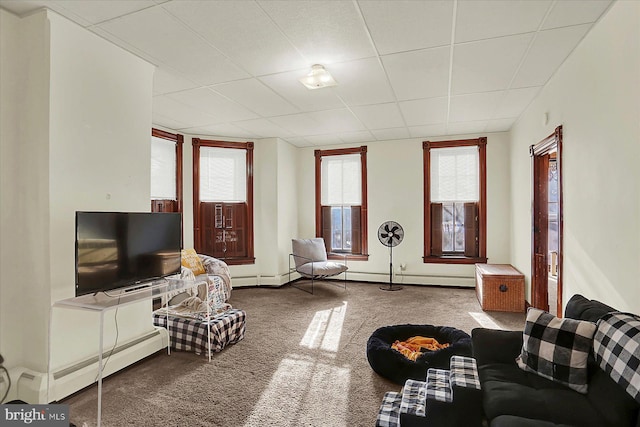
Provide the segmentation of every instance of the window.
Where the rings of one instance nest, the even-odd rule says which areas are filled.
[[[244,143],[204,140],[193,138],[194,191],[194,245],[197,252],[224,260],[228,264],[254,264],[253,230],[253,142]]]
[[[424,262],[469,264],[486,261],[486,137],[476,139],[433,142],[425,141],[423,145],[424,165],[424,243]]]
[[[347,149],[321,150],[315,150],[316,168],[316,236],[324,238],[326,247],[328,252],[347,254],[350,259],[368,259],[367,248],[367,198],[366,175],[366,160],[367,146]]]
[[[182,156],[183,136],[178,134],[174,134],[156,129],[152,129],[151,144],[151,212],[182,212]]]

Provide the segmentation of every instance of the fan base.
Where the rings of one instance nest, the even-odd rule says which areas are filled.
[[[396,291],[404,289],[401,287],[403,286],[387,287],[382,287],[382,286],[378,289],[385,291]]]

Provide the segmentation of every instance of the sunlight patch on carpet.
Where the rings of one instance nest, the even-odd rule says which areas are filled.
[[[265,391],[244,424],[245,427],[272,425],[282,426],[321,425],[329,425],[333,427],[347,427],[348,403],[350,376],[350,369],[330,365],[311,359],[296,358],[290,356],[283,359]]]
[[[299,345],[311,349],[318,349],[330,352],[337,352],[339,345],[341,335],[348,303],[344,300],[342,305],[332,308],[316,312],[305,333]]]
[[[475,321],[482,327],[492,329],[502,329],[492,318],[485,313],[481,312],[469,312],[469,315],[474,318]]]

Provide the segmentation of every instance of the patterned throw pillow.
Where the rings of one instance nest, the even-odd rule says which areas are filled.
[[[548,379],[565,385],[572,389],[581,393],[587,393],[587,359],[591,348],[596,327],[595,323],[571,319],[561,319],[539,309],[530,308],[527,313],[526,322],[523,334],[523,346],[521,354],[517,357],[516,362],[521,369],[531,372]]]
[[[609,374],[612,379],[627,391],[636,401],[640,403],[640,316],[626,313],[615,312],[604,315],[598,322],[593,344],[596,361],[602,370]]]
[[[196,249],[183,249],[181,252],[181,265],[192,270],[194,275],[198,275],[205,274],[205,269],[203,264],[195,250]]]
[[[209,280],[208,289],[209,294],[208,296],[210,307],[214,312],[224,307],[226,302],[225,295],[224,284],[221,278],[217,276],[209,276]]]

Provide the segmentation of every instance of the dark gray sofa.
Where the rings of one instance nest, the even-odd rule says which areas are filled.
[[[519,331],[503,331],[478,328],[472,331],[473,352],[478,364],[478,371],[482,387],[484,413],[491,427],[640,427],[640,404],[595,364],[595,360],[590,355],[588,389],[587,394],[581,394],[564,386],[520,369],[515,361],[523,346],[523,333]],[[575,295],[567,304],[564,317],[595,322],[606,313],[616,310],[597,301],[587,299],[580,295]]]

